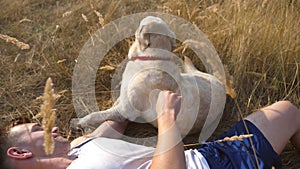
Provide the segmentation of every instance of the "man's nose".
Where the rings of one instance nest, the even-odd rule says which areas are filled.
[[[57,127],[53,127],[52,129],[52,133],[59,133],[59,128]]]

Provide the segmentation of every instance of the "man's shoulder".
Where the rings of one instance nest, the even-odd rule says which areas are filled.
[[[81,136],[75,139],[70,143],[71,147],[70,146],[71,149],[83,143],[88,140],[93,139],[90,137],[85,136]]]

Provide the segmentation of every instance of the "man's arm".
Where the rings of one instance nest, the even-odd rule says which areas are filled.
[[[108,120],[103,123],[95,130],[91,133],[87,135],[79,137],[75,139],[71,142],[71,148],[79,144],[89,138],[98,137],[116,138],[120,138],[124,132],[127,126],[128,122],[129,121],[120,122],[109,120]]]
[[[175,121],[178,113],[180,109],[181,96],[167,91],[164,91],[159,94],[157,102],[156,109],[158,116],[158,141],[155,153],[152,159],[151,169],[158,169],[156,168],[165,169],[169,168],[176,169],[181,169],[186,168],[186,164],[183,145],[181,136],[178,128]]]

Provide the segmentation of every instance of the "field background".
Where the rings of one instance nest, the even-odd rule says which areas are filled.
[[[32,121],[40,122],[31,118],[39,112],[41,100],[36,98],[42,95],[46,79],[50,76],[54,83],[54,90],[62,96],[56,102],[57,116],[56,124],[61,128],[61,134],[71,139],[80,134],[70,130],[68,123],[70,119],[76,117],[72,101],[71,89],[73,69],[80,50],[93,33],[107,23],[122,16],[142,12],[163,12],[182,17],[198,26],[208,37],[216,49],[223,63],[233,77],[233,83],[238,97],[234,100],[228,97],[223,118],[215,134],[216,135],[225,130],[236,121],[240,119],[239,111],[245,116],[259,108],[279,100],[289,100],[300,108],[300,78],[299,74],[300,58],[300,1],[296,0],[218,0],[204,0],[200,1],[184,0],[155,0],[151,1],[141,0],[106,1],[95,0],[0,0],[0,109],[1,125]],[[111,78],[118,66],[126,57],[128,49],[134,38],[128,38],[119,43],[106,55],[99,68],[96,81],[96,92],[99,109],[105,109],[111,107],[113,103],[111,96]],[[300,169],[300,154],[290,144],[281,155],[284,169]],[[157,134],[151,126],[131,123],[125,134],[139,137]],[[185,55],[190,57],[198,68],[203,70],[203,66],[191,50],[183,51],[182,45],[178,41],[177,55],[181,56]],[[7,42],[8,38],[4,34],[13,37],[25,44]],[[191,137],[185,139],[185,143],[195,143],[197,139]]]

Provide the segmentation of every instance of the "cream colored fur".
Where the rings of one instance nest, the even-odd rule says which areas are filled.
[[[221,117],[225,103],[225,87],[217,78],[212,75],[198,71],[193,65],[189,58],[185,58],[183,66],[185,72],[181,72],[174,61],[178,57],[171,52],[174,47],[174,38],[160,34],[149,32],[146,25],[139,29],[135,41],[129,49],[128,57],[129,59],[122,77],[121,89],[120,96],[117,103],[110,109],[104,111],[92,113],[84,117],[73,123],[80,126],[97,125],[108,119],[122,121],[126,119],[132,121],[145,122],[150,123],[157,127],[156,118],[155,106],[157,94],[159,90],[170,90],[179,93],[183,96],[181,107],[181,111],[178,116],[177,121],[180,130],[183,135],[190,133],[199,133],[205,123],[207,131],[203,131],[204,133],[203,139],[207,139],[211,133],[210,129],[214,130],[216,126],[213,122],[217,123]],[[133,60],[134,57],[145,57],[155,58],[155,60]]]

